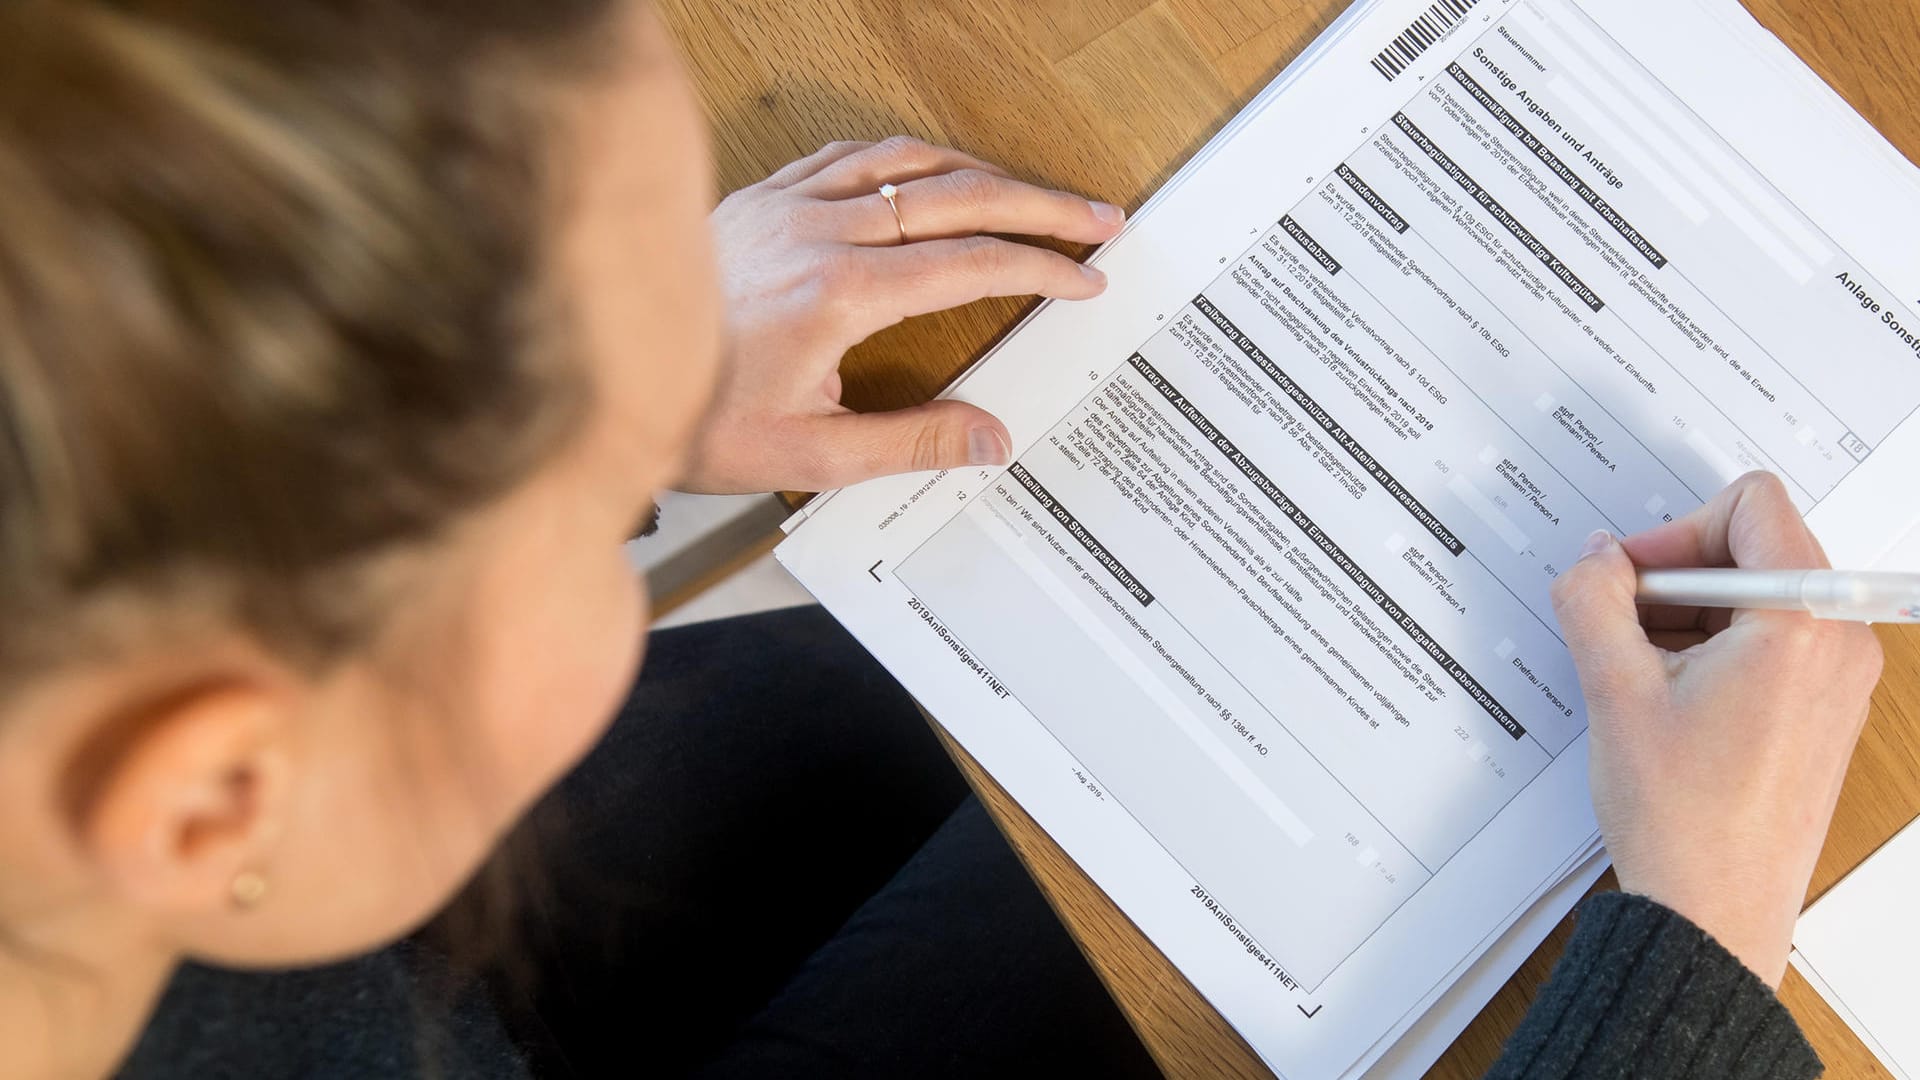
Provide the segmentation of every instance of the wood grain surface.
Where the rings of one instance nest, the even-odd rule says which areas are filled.
[[[1136,207],[1346,7],[1336,0],[656,0],[680,42],[712,125],[723,190],[744,186],[831,140],[908,133],[996,160],[1024,178]],[[952,743],[948,744],[1158,1061],[1174,1077],[1269,1076],[1230,1028],[1035,824]],[[1920,26],[1913,0],[1747,0],[1750,9],[1911,158],[1920,155]],[[1920,633],[1881,629],[1887,668],[1809,896],[1818,896],[1920,811]],[[848,403],[860,408],[891,408],[925,400],[1017,322],[1028,303],[1001,299],[909,322],[855,349],[845,364]],[[1430,1075],[1445,1078],[1477,1077],[1495,1057],[1559,953],[1570,926],[1563,924],[1490,1004]],[[1791,971],[1781,993],[1837,1078],[1887,1075],[1808,985]]]

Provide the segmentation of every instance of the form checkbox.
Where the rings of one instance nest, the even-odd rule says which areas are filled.
[[[1486,445],[1478,455],[1479,462],[1484,465],[1491,465],[1500,459],[1500,453],[1497,448],[1491,445]]]
[[[1649,516],[1660,517],[1667,504],[1664,497],[1656,494],[1645,503],[1645,508]]]
[[[1494,648],[1493,653],[1498,659],[1505,660],[1510,658],[1516,650],[1516,643],[1511,639],[1503,638]]]
[[[1395,532],[1385,540],[1384,547],[1389,553],[1397,556],[1407,550],[1409,543],[1403,534]]]
[[[1535,399],[1534,406],[1537,410],[1544,413],[1551,412],[1557,404],[1557,400],[1551,393],[1544,393]]]

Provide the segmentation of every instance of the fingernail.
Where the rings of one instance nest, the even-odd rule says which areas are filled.
[[[1104,288],[1108,281],[1107,275],[1102,271],[1092,266],[1082,265],[1081,271],[1088,281],[1097,286]]]
[[[1124,224],[1125,219],[1125,212],[1121,207],[1104,202],[1092,201],[1090,205],[1094,216],[1105,224],[1114,225]]]
[[[969,430],[968,441],[969,464],[979,466],[1000,466],[1010,462],[1010,450],[997,430],[990,427],[977,427]]]
[[[1611,548],[1616,542],[1612,534],[1605,530],[1596,530],[1587,538],[1580,551],[1579,558],[1584,559],[1604,552]]]

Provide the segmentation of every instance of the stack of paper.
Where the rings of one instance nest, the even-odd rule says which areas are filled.
[[[1585,709],[1547,598],[1552,579],[1594,528],[1630,533],[1685,513],[1749,468],[1779,473],[1840,565],[1871,566],[1915,525],[1905,480],[1920,461],[1920,252],[1920,177],[1732,0],[1378,0],[1358,3],[1157,194],[1097,257],[1112,283],[1099,301],[1045,305],[949,391],[1001,416],[1020,450],[1014,466],[899,477],[833,493],[795,518],[778,556],[1078,861],[1283,1077],[1418,1076],[1605,866],[1586,788]]]
[[[1920,1074],[1920,990],[1912,976],[1920,964],[1920,921],[1915,918],[1915,898],[1920,895],[1920,824],[1911,823],[1804,913],[1796,928],[1792,964],[1812,984],[1890,1072],[1904,1080]]]

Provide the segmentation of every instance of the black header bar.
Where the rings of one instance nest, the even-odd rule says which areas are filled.
[[[1318,425],[1393,498],[1452,555],[1457,557],[1467,551],[1463,543],[1340,424],[1282,369],[1261,350],[1202,293],[1193,300],[1193,306],[1244,353],[1269,379]]]
[[[1416,648],[1428,656],[1517,742],[1527,734],[1518,721],[1404,609],[1399,605],[1290,498],[1140,354],[1134,354],[1129,364],[1238,472],[1252,483],[1298,530],[1358,587],[1360,591],[1411,639]]]
[[[1624,238],[1633,249],[1657,269],[1665,269],[1668,259],[1581,177],[1536,136],[1516,119],[1456,62],[1449,65],[1448,72],[1495,121],[1523,144],[1558,178],[1577,193],[1601,218]]]
[[[1412,121],[1403,113],[1396,113],[1392,121],[1459,186],[1496,220],[1580,300],[1596,314],[1605,306],[1597,294],[1578,277],[1569,266],[1556,256],[1483,187],[1446,154]]]
[[[1109,572],[1127,593],[1144,607],[1151,606],[1154,601],[1152,594],[1020,463],[1016,462],[1009,467],[1009,472],[1073,538],[1081,544],[1097,562]]]
[[[1343,162],[1336,168],[1336,175],[1359,197],[1361,201],[1386,221],[1387,225],[1397,234],[1404,234],[1409,228],[1408,223],[1368,184],[1350,166]]]
[[[1302,226],[1289,215],[1282,218],[1280,225],[1296,242],[1330,277],[1338,275],[1342,267]]]

